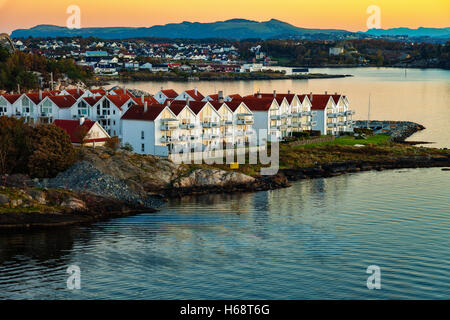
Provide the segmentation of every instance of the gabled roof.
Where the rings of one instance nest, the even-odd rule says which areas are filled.
[[[88,90],[93,94],[97,94],[104,95],[106,94],[106,90],[102,89],[90,89],[92,90]]]
[[[96,96],[94,97],[83,97],[83,100],[87,103],[92,107],[96,105],[98,102],[104,98],[104,96]]]
[[[120,95],[107,95],[106,97],[117,107],[121,110],[124,105],[125,104],[131,100],[132,100],[128,95],[124,95],[122,94]]]
[[[171,102],[171,107],[175,106],[179,106],[182,105],[183,107],[187,105],[196,115],[198,115],[208,102],[202,101],[191,101],[188,103],[185,101],[178,100],[180,101],[175,101]]]
[[[41,94],[37,93],[26,93],[25,95],[36,105],[40,103],[46,97],[54,96],[54,92],[48,91],[43,91],[42,94],[42,99],[40,99],[39,95]]]
[[[179,94],[174,90],[172,89],[169,89],[165,90],[161,90],[161,91],[166,97],[170,99],[174,99],[178,97]]]
[[[96,123],[96,122],[89,120],[84,121],[83,125],[80,125],[80,120],[55,120],[53,124],[58,127],[66,131],[70,138],[72,143],[81,143],[78,133],[81,127],[85,128],[88,133]],[[87,140],[84,142],[102,142],[107,140],[108,136],[105,132],[106,137],[102,138],[92,139]]]
[[[80,89],[66,89],[65,91],[71,95],[76,99],[79,99],[84,93],[84,91]]]
[[[166,107],[167,106],[165,106],[161,104],[154,104],[147,107],[147,112],[144,112],[145,109],[143,105],[137,105],[133,106],[123,115],[121,119],[124,120],[132,120],[151,121],[155,121],[157,117],[161,114]]]
[[[228,101],[224,103],[230,108],[230,110],[234,113],[243,102],[245,106],[245,103],[242,101],[233,100],[233,101],[228,102]],[[249,107],[247,106],[246,106],[247,108]]]
[[[240,100],[243,98],[241,95],[237,94],[233,94],[228,96],[226,96],[232,99],[233,100],[237,99]]]
[[[171,102],[169,106],[168,106],[171,111],[177,116],[183,111],[186,107],[189,108],[186,103],[175,103]],[[191,109],[190,111],[193,113],[193,112]],[[167,103],[166,104],[167,106]]]
[[[154,98],[150,96],[146,96],[145,98],[144,96],[144,101],[142,101],[142,97],[138,97],[132,98],[134,102],[136,102],[138,104],[142,104],[146,102],[150,105],[153,104],[158,104],[159,102]]]
[[[201,101],[205,98],[198,90],[192,89],[194,90],[189,90],[184,92],[189,95],[191,97],[196,101]]]
[[[11,104],[13,104],[23,95],[19,94],[6,94],[2,96]]]
[[[274,100],[272,96],[272,98],[261,98],[247,97],[242,100],[247,106],[251,111],[268,111],[272,105]]]
[[[127,95],[132,98],[136,97],[128,90],[126,89],[117,89],[112,91],[117,95]]]
[[[316,94],[314,95],[313,96],[313,100],[311,101],[312,105],[312,110],[324,110],[326,107],[331,97],[331,95],[320,94]]]
[[[65,95],[63,96],[48,96],[49,99],[60,108],[64,109],[71,108],[77,101],[73,96],[69,95]]]

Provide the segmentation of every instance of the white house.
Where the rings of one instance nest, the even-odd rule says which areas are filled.
[[[55,120],[53,124],[58,127],[66,131],[70,137],[72,144],[80,144],[92,146],[103,146],[110,137],[106,131],[100,126],[98,122],[87,120],[83,117],[78,120]]]
[[[196,89],[192,89],[194,90],[190,90],[182,92],[182,93],[175,98],[175,100],[185,101],[189,100],[190,101],[202,101],[206,98]]]
[[[179,95],[175,90],[169,89],[165,90],[161,89],[161,91],[160,91],[154,95],[154,98],[161,104],[165,103],[166,101],[166,100],[170,99],[172,100],[176,99]]]

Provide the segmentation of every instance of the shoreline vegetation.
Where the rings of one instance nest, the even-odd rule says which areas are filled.
[[[180,82],[195,81],[239,81],[270,80],[284,80],[289,79],[298,80],[321,79],[330,79],[352,77],[354,75],[337,75],[313,73],[298,75],[286,75],[281,72],[264,72],[242,73],[226,73],[210,72],[198,73],[162,72],[153,73],[151,72],[126,72],[116,76],[95,76],[94,79],[86,81],[88,86],[103,86],[108,85],[110,81],[131,82],[137,82],[141,81],[145,82],[152,81],[158,82],[163,81],[176,81]]]
[[[25,175],[0,176],[0,230],[25,230],[75,225],[146,212],[155,212],[167,199],[213,193],[255,192],[290,187],[290,182],[304,179],[325,178],[366,171],[411,168],[450,167],[450,150],[413,146],[403,141],[415,132],[424,129],[419,125],[404,126],[405,133],[394,139],[389,134],[383,134],[364,137],[344,136],[336,138],[324,137],[302,141],[289,141],[280,144],[280,170],[276,176],[259,176],[262,165],[241,165],[236,171],[225,165],[197,165],[176,164],[167,159],[151,156],[138,155],[124,150],[115,150],[102,147],[93,149],[77,147],[78,160],[73,167],[51,179],[32,179]]]

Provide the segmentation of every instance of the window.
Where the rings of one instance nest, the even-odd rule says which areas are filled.
[[[49,114],[53,113],[52,112],[52,103],[48,100],[47,100],[43,103],[42,108],[42,113]]]
[[[116,121],[114,119],[113,124],[114,125],[116,125]]]
[[[143,131],[141,131],[141,139],[144,140],[145,138],[145,132]]]
[[[145,152],[145,144],[142,144],[141,147],[141,152]]]

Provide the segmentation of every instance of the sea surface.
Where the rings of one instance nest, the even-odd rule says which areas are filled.
[[[160,212],[117,219],[86,226],[44,232],[0,234],[0,299],[450,299],[450,172],[432,168],[359,173],[326,179],[307,180],[295,183],[290,189],[230,195],[209,195],[170,201]],[[81,271],[81,290],[67,290],[67,267],[77,265]],[[381,271],[381,290],[367,289],[367,267],[377,265]]]
[[[355,120],[400,120],[413,121],[424,125],[427,129],[412,136],[409,140],[419,141],[434,142],[431,146],[441,148],[450,146],[450,70],[432,69],[373,68],[311,68],[310,72],[317,73],[353,75],[355,77],[331,79],[252,81],[221,81],[161,82],[132,82],[122,83],[114,82],[110,85],[120,85],[129,88],[137,88],[155,94],[162,88],[172,88],[179,92],[197,87],[205,95],[216,93],[221,90],[226,94],[238,93],[242,95],[248,95],[258,91],[271,93],[275,90],[281,92],[316,93],[339,93],[347,95],[351,104],[351,108],[356,111]],[[371,102],[371,111],[369,117],[369,95]]]

